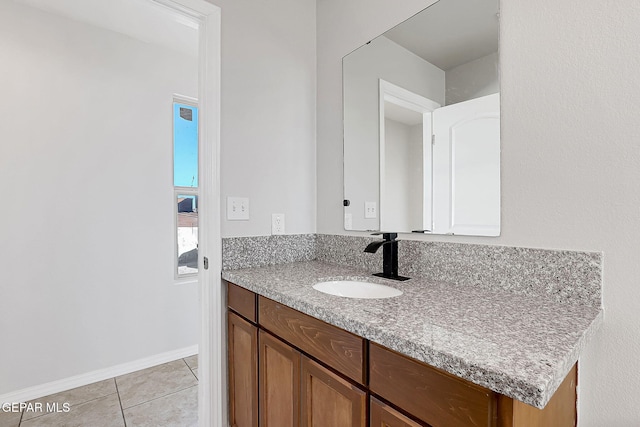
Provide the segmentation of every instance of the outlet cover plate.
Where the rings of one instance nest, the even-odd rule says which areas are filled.
[[[272,214],[272,235],[281,235],[285,234],[285,215],[281,213],[279,214]]]

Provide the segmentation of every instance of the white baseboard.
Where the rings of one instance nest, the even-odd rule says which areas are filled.
[[[198,345],[193,345],[188,347],[159,354],[114,366],[39,385],[0,395],[0,403],[5,403],[24,402],[93,383],[172,361],[190,356],[198,353]]]

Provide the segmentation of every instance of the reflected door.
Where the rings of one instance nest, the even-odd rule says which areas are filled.
[[[433,113],[433,126],[435,138],[433,150],[433,189],[434,205],[447,208],[434,210],[434,232],[470,235],[499,236],[500,232],[500,112],[499,93],[436,109]]]

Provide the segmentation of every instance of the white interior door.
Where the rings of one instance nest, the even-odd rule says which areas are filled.
[[[498,236],[500,232],[500,108],[499,93],[486,96],[440,108],[433,112],[433,126],[435,138],[433,153],[434,206],[445,207],[434,210],[434,232],[473,235]]]

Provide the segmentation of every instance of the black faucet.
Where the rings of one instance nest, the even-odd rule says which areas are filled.
[[[369,243],[363,252],[374,253],[378,250],[380,246],[383,246],[383,272],[374,274],[375,276],[402,281],[407,280],[410,278],[398,275],[398,248],[397,233],[373,233],[373,235],[378,235],[382,234],[383,240]]]

